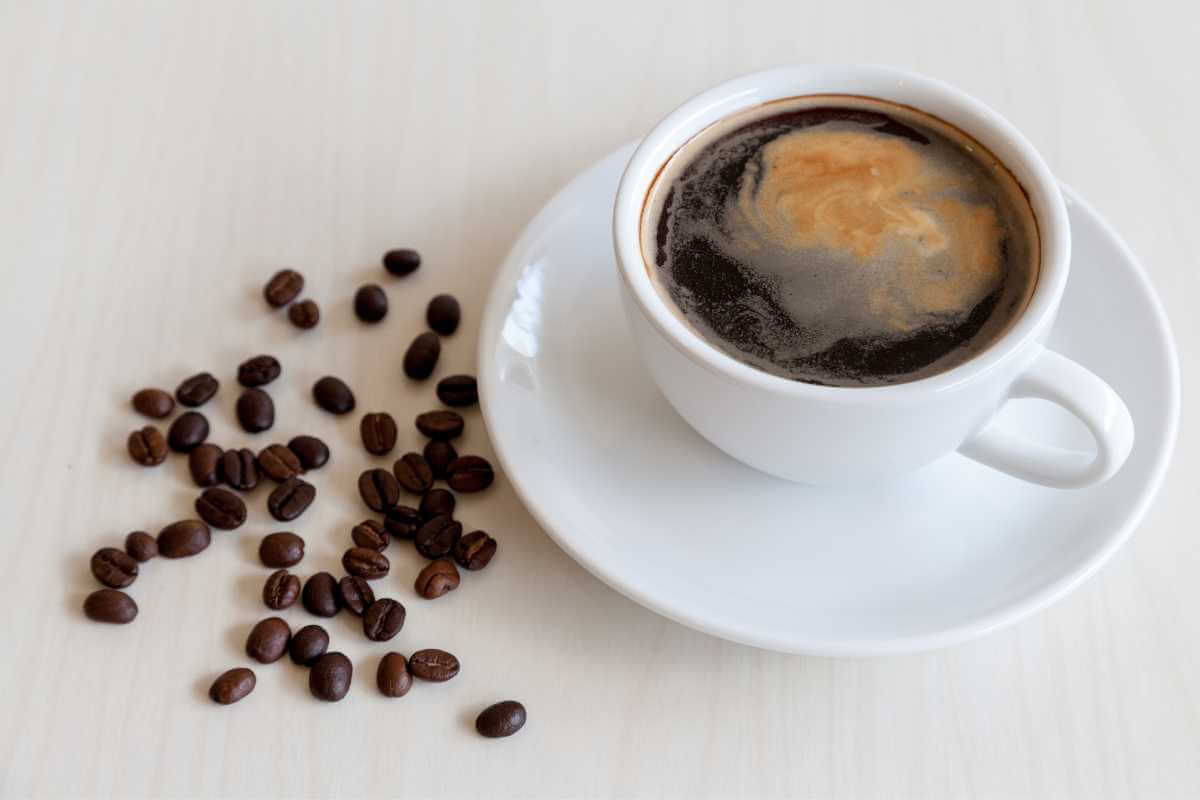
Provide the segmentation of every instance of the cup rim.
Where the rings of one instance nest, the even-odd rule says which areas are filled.
[[[638,145],[620,178],[613,213],[614,248],[621,278],[644,317],[673,347],[702,368],[733,382],[782,395],[844,401],[898,401],[951,390],[1003,367],[1046,334],[1065,289],[1070,259],[1069,223],[1065,204],[1055,179],[1033,145],[1010,123],[987,105],[943,81],[885,65],[809,65],[785,65],[736,77],[688,99],[657,124]],[[1015,173],[1019,166],[1025,177],[1019,181],[1029,199],[1038,225],[1041,253],[1038,281],[1029,303],[1015,323],[981,353],[948,370],[912,381],[878,386],[831,386],[808,383],[772,374],[735,359],[700,337],[680,320],[652,284],[642,252],[640,230],[644,203],[653,182],[670,157],[687,141],[717,119],[765,102],[816,94],[856,94],[908,105],[943,119],[945,114],[926,110],[912,95],[934,96],[971,121],[948,120],[994,151],[998,143],[1011,152],[1000,160]],[[887,91],[854,91],[853,87],[862,83],[889,87]]]

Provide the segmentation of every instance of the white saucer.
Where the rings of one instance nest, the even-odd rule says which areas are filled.
[[[634,146],[629,144],[577,176],[535,217],[512,249],[493,286],[482,326],[479,365],[483,410],[497,454],[512,484],[541,525],[565,551],[603,581],[647,607],[703,632],[760,647],[813,654],[870,655],[938,647],[981,635],[1033,613],[1066,594],[1099,568],[1127,539],[1154,497],[1169,461],[1177,426],[1180,386],[1174,344],[1160,302],[1131,252],[1107,224],[1067,188],[1074,246],[1070,283],[1049,345],[1096,371],[1123,396],[1134,418],[1138,439],[1125,467],[1113,480],[1093,489],[1064,491],[1033,486],[952,455],[881,490],[829,490],[796,485],[758,473],[725,455],[693,432],[661,397],[635,353],[618,300],[610,227],[615,186]],[[1024,400],[1002,412],[1065,446],[1086,446],[1089,439],[1075,420],[1050,404]]]

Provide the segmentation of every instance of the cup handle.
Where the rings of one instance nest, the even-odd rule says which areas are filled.
[[[1124,402],[1106,382],[1077,363],[1051,350],[1043,348],[1026,372],[1019,377],[1010,390],[1009,398],[1036,398],[1053,402],[1076,416],[1090,430],[1095,442],[1095,453],[1080,452],[1048,445],[1006,428],[995,421],[988,423],[980,433],[958,448],[961,454],[980,463],[1024,480],[1056,488],[1079,488],[1103,482],[1114,475],[1127,459],[1134,441],[1134,428],[1130,414]]]

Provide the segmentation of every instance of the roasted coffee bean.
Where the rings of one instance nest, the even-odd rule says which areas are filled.
[[[132,459],[137,463],[143,466],[156,466],[164,461],[168,452],[168,446],[167,441],[155,426],[145,426],[141,429],[133,432],[128,436],[127,449]]]
[[[128,534],[125,540],[125,552],[139,562],[145,562],[158,555],[158,547],[155,538],[143,531],[135,531]]]
[[[363,578],[355,576],[345,576],[339,582],[338,587],[342,605],[353,614],[361,617],[369,606],[375,602],[375,597],[369,583]]]
[[[301,537],[291,532],[278,532],[269,534],[262,539],[259,550],[260,561],[267,567],[286,567],[293,566],[302,560],[305,552],[305,542]]]
[[[275,415],[273,402],[270,396],[263,390],[256,388],[248,388],[243,391],[236,402],[236,412],[239,422],[244,430],[250,433],[258,433],[269,429],[273,426]]]
[[[329,458],[329,450],[323,441],[316,437],[307,435],[295,436],[287,446],[296,456],[303,470],[319,469],[327,463]]]
[[[204,372],[192,376],[184,380],[176,389],[175,396],[180,404],[190,407],[197,407],[204,404],[215,395],[219,387],[219,381],[210,373]]]
[[[279,617],[270,617],[259,622],[254,626],[248,636],[246,646],[246,652],[249,657],[261,663],[273,663],[283,656],[287,649],[291,635],[291,631],[285,620]]]
[[[244,387],[258,387],[268,384],[281,375],[281,366],[279,361],[271,355],[258,355],[247,360],[240,364],[238,370],[238,380]]]
[[[383,266],[390,273],[397,276],[404,276],[410,274],[420,266],[421,260],[419,253],[413,249],[404,248],[390,250],[385,253],[382,259]]]
[[[386,316],[388,309],[388,302],[386,294],[382,288],[372,283],[361,287],[357,290],[354,300],[354,310],[359,319],[365,322],[373,323],[381,320]]]
[[[459,456],[450,442],[431,440],[425,446],[423,450],[423,457],[430,467],[435,479],[444,479],[448,465]]]
[[[136,411],[148,417],[155,418],[164,418],[170,415],[174,409],[176,403],[169,393],[160,389],[152,388],[146,388],[139,391],[132,396],[132,405]]]
[[[365,636],[372,641],[387,641],[394,637],[403,627],[406,615],[406,611],[403,605],[397,601],[389,598],[377,599],[371,604],[363,615],[363,628]]]
[[[94,621],[116,624],[125,624],[131,622],[136,616],[138,612],[138,607],[131,597],[123,592],[108,588],[95,591],[86,598],[83,606],[86,616]]]
[[[332,376],[326,376],[317,381],[313,388],[313,396],[318,406],[331,413],[339,415],[351,412],[355,407],[355,401],[354,396],[349,387],[341,380]]]
[[[476,379],[468,375],[452,375],[439,381],[436,388],[436,394],[440,401],[446,405],[454,407],[462,407],[474,405],[478,402],[478,392]]]
[[[123,551],[112,547],[105,547],[97,551],[91,558],[90,567],[94,576],[104,585],[113,588],[123,588],[133,583],[138,574],[138,566],[136,560]]]
[[[461,312],[458,301],[452,296],[448,294],[442,294],[434,297],[430,302],[427,309],[426,318],[429,327],[441,335],[450,335],[455,332],[460,322]]]
[[[374,412],[366,414],[362,419],[360,426],[361,439],[366,450],[375,455],[384,455],[388,453],[394,448],[397,437],[397,429],[394,419],[385,412]]]
[[[244,491],[253,490],[259,483],[259,469],[255,454],[250,449],[242,449],[225,451],[221,456],[219,472],[223,481],[232,488]]]
[[[389,652],[382,658],[377,671],[377,685],[381,693],[387,697],[402,697],[408,692],[412,684],[412,677],[407,668],[406,659],[398,652]]]
[[[422,522],[426,522],[438,516],[444,515],[449,516],[453,514],[456,504],[456,499],[453,493],[444,489],[433,489],[424,496],[420,502],[419,511]]]
[[[453,490],[464,493],[468,493],[481,491],[492,485],[494,478],[494,472],[489,462],[482,457],[470,455],[460,457],[450,464],[447,470],[446,482]]]
[[[387,470],[376,468],[363,471],[358,480],[358,487],[363,500],[372,510],[383,512],[395,506],[399,500],[400,488],[394,476]]]
[[[354,526],[351,533],[353,542],[359,547],[382,551],[386,548],[389,542],[389,534],[381,523],[375,520],[368,519]]]
[[[464,425],[464,420],[457,412],[446,410],[436,410],[420,414],[416,419],[416,427],[424,435],[432,439],[444,441],[458,437],[463,433]]]
[[[378,551],[370,548],[362,547],[354,547],[345,552],[342,559],[343,566],[347,572],[354,576],[370,580],[381,578],[387,576],[390,566],[388,558]]]
[[[304,666],[310,666],[327,651],[329,643],[329,635],[321,626],[313,624],[303,627],[292,636],[289,645],[289,655],[294,663]]]
[[[282,483],[272,491],[268,498],[268,510],[272,517],[279,521],[287,522],[295,519],[303,513],[315,498],[316,492],[315,486],[293,476]]]
[[[406,375],[410,378],[416,380],[424,380],[432,374],[440,354],[440,340],[436,333],[427,331],[417,336],[408,347],[403,358],[403,368]]]
[[[435,599],[457,588],[460,583],[459,573],[452,562],[443,558],[434,561],[427,565],[418,575],[415,582],[415,589],[420,596],[426,599]]]
[[[291,323],[296,327],[302,329],[310,329],[316,327],[320,319],[319,307],[312,299],[305,299],[288,306],[287,315]]]
[[[432,469],[421,454],[414,452],[409,452],[395,462],[393,468],[393,472],[400,486],[408,492],[420,495],[429,490],[433,483],[434,478]]]
[[[176,418],[168,430],[167,442],[171,450],[183,453],[188,453],[204,442],[209,434],[209,425],[207,420],[200,412],[188,411]]]
[[[209,692],[210,699],[219,704],[227,705],[237,702],[249,694],[256,686],[256,677],[251,669],[240,667],[231,669],[221,674],[213,683]]]
[[[211,488],[204,491],[195,502],[195,510],[200,517],[212,527],[227,530],[239,528],[247,519],[247,510],[244,502],[240,497],[224,488]]]
[[[202,443],[190,452],[188,457],[189,469],[192,479],[197,486],[204,487],[214,486],[220,482],[220,460],[224,451],[218,446],[211,443]]]
[[[264,296],[269,305],[279,308],[286,305],[294,299],[301,291],[304,285],[304,277],[298,272],[291,269],[283,269],[276,273],[267,283],[264,288]]]
[[[483,531],[475,531],[464,535],[460,538],[454,549],[454,557],[458,564],[468,570],[475,571],[480,570],[486,567],[497,551],[497,543],[495,539]]]
[[[301,588],[299,578],[284,569],[279,569],[271,574],[264,585],[263,594],[263,601],[266,606],[274,610],[281,610],[292,606],[300,595]]]
[[[476,721],[476,728],[478,733],[487,738],[501,738],[513,735],[523,727],[527,717],[525,708],[520,702],[509,700],[493,704],[480,713]]]
[[[258,453],[257,464],[260,471],[268,477],[277,482],[282,482],[299,475],[302,470],[302,465],[297,455],[286,446],[279,444],[271,444]]]
[[[309,685],[311,693],[318,699],[332,702],[339,701],[348,693],[352,679],[353,668],[350,659],[340,652],[327,652],[319,657],[312,663],[309,676]]]
[[[439,649],[426,649],[415,652],[411,655],[408,662],[409,670],[415,677],[432,682],[443,682],[449,680],[458,674],[460,667],[458,660],[454,655]]]
[[[190,519],[176,522],[167,526],[160,531],[157,538],[157,544],[160,555],[166,558],[179,558],[194,556],[207,548],[211,540],[211,533],[208,525],[200,520]]]
[[[302,602],[305,608],[311,614],[322,617],[331,617],[337,614],[340,608],[340,598],[337,582],[333,575],[327,572],[320,572],[313,575],[305,582],[302,594]]]
[[[415,537],[415,547],[420,554],[429,559],[437,559],[446,556],[452,552],[461,535],[462,525],[448,516],[442,515],[433,518],[424,524],[417,533]]]
[[[398,505],[386,512],[384,526],[389,535],[404,539],[412,539],[423,522],[419,510],[406,506]]]

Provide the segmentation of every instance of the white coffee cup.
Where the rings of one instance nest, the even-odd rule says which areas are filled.
[[[1100,483],[1118,472],[1135,440],[1132,420],[1122,399],[1101,379],[1082,366],[1044,346],[1066,286],[1070,257],[1070,229],[1064,201],[1054,177],[1029,142],[995,111],[953,87],[926,77],[882,66],[801,65],[772,69],[731,80],[690,99],[653,128],[634,153],[620,181],[614,212],[614,240],[624,306],[642,357],[664,396],[696,431],[733,457],[764,472],[792,480],[822,485],[875,482],[913,470],[953,451],[1024,480],[1062,489]],[[638,232],[648,192],[659,170],[683,144],[712,123],[764,102],[819,93],[860,95],[911,106],[953,124],[979,141],[1006,165],[1026,191],[1039,226],[1041,254],[1039,279],[1026,310],[996,342],[963,364],[933,376],[901,384],[869,387],[830,387],[789,380],[744,364],[714,347],[686,326],[651,283]],[[1010,398],[1038,398],[1058,404],[1081,420],[1095,439],[1094,454],[1064,450],[989,422]]]

